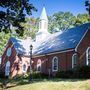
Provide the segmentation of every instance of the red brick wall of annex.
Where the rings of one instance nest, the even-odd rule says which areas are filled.
[[[16,57],[17,59],[16,55],[16,51],[14,47],[12,42],[9,40],[9,42],[8,42],[3,55],[2,54],[2,58],[1,67],[4,74],[5,72],[5,65],[8,60],[10,61],[11,72],[12,74],[14,70],[14,74],[15,73],[14,69],[15,71],[15,67],[16,63],[13,63],[16,59],[17,61]],[[9,58],[6,54],[7,50],[10,46],[12,51],[12,52],[10,57]]]
[[[78,65],[81,66],[86,65],[86,51],[89,46],[90,48],[90,30],[88,30],[88,31],[83,39],[77,49],[78,54],[79,56],[79,60]]]
[[[59,71],[62,70],[68,70],[72,68],[72,56],[75,51],[68,51],[70,52],[65,52],[56,54],[48,55],[39,57],[35,57],[33,58],[34,64],[34,69],[36,69],[36,67],[38,59],[41,59],[42,63],[42,73],[48,73],[46,74],[50,73],[48,71],[50,68],[51,73],[56,73],[52,71],[52,61],[53,57],[56,57],[54,56],[58,57],[59,61],[59,66],[58,64],[59,68],[58,66]]]
[[[25,63],[27,66],[27,71],[29,71],[30,62],[29,64],[30,60],[30,58],[25,56],[17,56],[17,54],[12,42],[10,41],[8,42],[3,55],[2,54],[2,58],[1,67],[3,72],[5,75],[5,65],[8,60],[10,61],[10,73],[11,77],[13,77],[18,74],[22,74],[22,65]],[[10,57],[6,56],[7,49],[9,48],[10,46],[12,49],[12,53]],[[22,63],[20,63],[21,60]]]
[[[22,63],[20,64],[19,62],[19,67],[18,74],[22,74],[23,72],[22,68],[25,63],[27,71],[25,72],[29,72],[30,68],[30,57],[22,56],[21,55],[21,59]]]
[[[30,68],[30,58],[25,56],[18,56],[20,57],[16,56],[17,57],[15,61],[13,63],[14,66],[11,67],[11,69],[15,70],[11,73],[12,77],[13,77],[18,74],[19,75],[23,74],[23,68],[22,68],[25,63],[26,67],[26,70],[27,68],[26,72],[29,72]],[[17,67],[18,65],[18,69]],[[16,64],[15,65],[15,63],[16,63]]]

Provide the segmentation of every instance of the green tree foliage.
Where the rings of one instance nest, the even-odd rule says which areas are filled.
[[[69,28],[73,27],[76,20],[76,18],[73,14],[69,12],[64,12],[66,13],[62,12],[57,12],[59,13],[55,13],[52,17],[51,15],[50,20],[49,24],[50,22],[49,28],[52,33],[52,31],[53,29],[58,28],[60,30],[65,30]]]
[[[39,26],[38,25],[39,19],[38,18],[36,19],[32,17],[33,18],[26,18],[26,23],[22,23],[22,25],[24,28],[24,33],[23,38],[30,37],[33,39],[35,38],[35,35],[39,28],[38,29]]]
[[[75,25],[74,23],[75,26],[89,22],[90,22],[90,16],[87,14],[78,14],[76,18]]]
[[[5,48],[8,41],[11,36],[16,37],[23,39],[27,38],[28,37],[32,37],[34,40],[35,36],[35,35],[38,29],[38,19],[32,18],[26,18],[26,23],[21,23],[22,27],[24,27],[24,29],[23,36],[21,36],[17,34],[16,35],[15,28],[12,28],[12,33],[8,32],[10,33],[6,33],[2,31],[1,33],[0,31],[0,57],[3,53]]]
[[[86,9],[89,15],[90,15],[90,1],[88,0],[86,0],[85,3]]]
[[[1,32],[0,35],[0,57],[3,53],[5,48],[8,41],[10,37],[10,33],[6,34],[3,32]]]
[[[24,30],[22,26],[21,27],[21,22],[25,22],[25,18],[27,14],[30,15],[32,14],[32,10],[36,11],[36,8],[32,5],[34,4],[30,4],[29,1],[30,0],[0,0],[0,9],[1,7],[0,12],[0,31],[4,31],[6,33],[11,32],[10,25],[14,26],[15,28],[16,26],[15,30],[16,28],[16,33],[20,34],[18,35],[23,35]]]
[[[72,13],[68,12],[60,12],[56,13],[53,15],[49,17],[49,31],[52,33],[54,33],[56,28],[56,32],[61,30],[62,32],[62,30],[66,30],[73,27],[80,25],[85,23],[90,22],[90,16],[87,14],[79,14],[76,16],[75,17]]]

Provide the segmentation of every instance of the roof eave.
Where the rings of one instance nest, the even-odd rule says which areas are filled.
[[[52,55],[62,53],[73,51],[75,51],[75,48],[73,48],[69,49],[60,51],[53,52],[44,54],[33,55],[33,58],[46,56],[47,55]],[[24,55],[22,56],[29,57],[30,57],[30,55]]]

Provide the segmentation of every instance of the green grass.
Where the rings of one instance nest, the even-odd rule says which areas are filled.
[[[23,80],[17,81],[12,81],[11,84],[11,86],[8,85],[7,88],[7,90],[90,90],[90,79],[84,80],[85,79],[78,80],[80,79],[52,79],[48,80],[48,79],[33,80],[33,82],[31,83],[27,81],[29,80],[24,79]],[[12,85],[14,83],[16,83],[16,85]]]

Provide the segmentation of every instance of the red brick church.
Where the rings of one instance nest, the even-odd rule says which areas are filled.
[[[2,70],[2,71],[5,75],[6,76],[10,75],[13,77],[17,74],[21,74],[26,73],[29,71],[30,65],[30,45],[32,44],[33,47],[32,52],[32,60],[31,65],[32,63],[32,68],[34,71],[38,71],[42,73],[49,74],[49,73],[52,75],[56,74],[58,71],[63,70],[69,70],[73,69],[78,66],[89,65],[90,65],[90,23],[88,23],[72,28],[68,30],[62,31],[64,32],[59,32],[52,34],[51,35],[48,31],[48,20],[47,15],[44,7],[43,9],[40,18],[39,26],[39,30],[36,34],[36,41],[33,41],[29,38],[22,40],[17,38],[11,37],[8,42],[6,46],[5,50],[2,56],[1,66]]]

